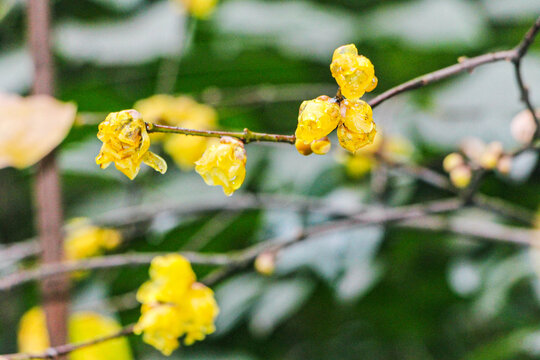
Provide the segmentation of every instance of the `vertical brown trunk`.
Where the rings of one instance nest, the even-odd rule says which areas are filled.
[[[42,252],[42,263],[53,263],[61,261],[63,256],[63,247],[62,226],[63,220],[60,184],[54,153],[47,156],[39,163],[35,181],[35,197],[37,224]],[[50,9],[48,0],[28,0],[28,25],[30,46],[34,64],[34,77],[33,94],[40,94],[53,95],[54,90],[54,72],[49,40],[50,28]],[[66,343],[67,335],[68,295],[68,278],[63,275],[45,279],[41,284],[43,303],[51,345],[54,346]]]

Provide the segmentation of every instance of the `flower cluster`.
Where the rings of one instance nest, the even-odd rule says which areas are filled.
[[[151,123],[195,129],[207,130],[215,128],[217,124],[217,112],[210,106],[199,103],[189,97],[183,96],[156,95],[140,100],[134,104],[134,108],[142,114],[144,120]],[[178,134],[151,133],[150,136],[153,141],[163,143],[163,149],[183,171],[188,171],[193,169],[195,161],[201,157],[205,150],[213,140],[203,137]]]
[[[116,333],[121,330],[120,324],[113,319],[104,316],[97,313],[85,311],[86,312],[76,312],[69,317],[68,330],[69,342],[74,343],[80,343],[89,341]],[[45,313],[41,307],[33,307],[22,316],[19,325],[17,339],[19,351],[25,353],[36,353],[45,352],[50,346],[49,336],[46,324]],[[89,360],[93,359],[108,360],[129,360],[133,359],[127,338],[117,338],[93,346],[80,349],[70,354],[69,360]]]
[[[66,237],[64,243],[64,251],[66,259],[71,260],[77,260],[91,257],[102,254],[104,252],[115,248],[122,242],[122,235],[118,230],[98,227],[91,224],[87,219],[81,218],[77,218],[69,221]]]
[[[196,282],[196,277],[189,262],[179,254],[172,254],[156,257],[151,264],[149,273],[151,279],[140,287],[137,293],[137,300],[142,303],[141,316],[134,328],[134,332],[139,335],[143,333],[143,340],[155,347],[166,355],[170,355],[179,345],[178,338],[184,336],[184,345],[190,345],[197,341],[203,340],[208,335],[215,331],[214,322],[219,310],[212,290],[200,283]]]
[[[407,140],[399,136],[391,135],[383,135],[379,132],[375,137],[373,143],[362,148],[354,154],[348,153],[340,159],[344,164],[347,175],[355,179],[361,178],[377,166],[377,155],[385,160],[394,163],[404,163],[411,159],[414,149],[412,144]]]
[[[102,168],[107,168],[110,164],[114,162],[117,169],[133,180],[137,175],[143,162],[161,173],[165,173],[167,169],[167,164],[161,157],[149,151],[150,143],[150,138],[147,132],[146,125],[141,116],[136,110],[125,110],[109,114],[105,120],[99,124],[99,131],[97,136],[103,143],[99,154],[96,159],[96,163]]]
[[[443,161],[443,167],[445,171],[449,173],[452,184],[458,188],[464,188],[468,186],[472,177],[472,170],[481,168],[485,170],[496,170],[502,174],[509,174],[512,164],[512,159],[510,155],[505,154],[501,143],[497,141],[492,142],[488,144],[477,138],[467,138],[461,145],[461,153],[452,153],[446,156]]]
[[[372,110],[369,104],[359,98],[367,91],[373,90],[377,84],[377,79],[374,74],[374,68],[371,62],[366,57],[359,55],[354,44],[342,46],[335,50],[330,68],[333,76],[340,86],[342,97],[331,98],[324,95],[312,100],[304,101],[301,105],[299,110],[298,125],[295,133],[297,150],[304,155],[308,155],[312,153],[325,154],[330,150],[330,143],[327,137],[337,127],[337,136],[342,147],[353,153],[357,152],[361,148],[372,143],[376,133],[376,126],[373,120]]]
[[[219,143],[211,146],[206,150],[201,158],[197,161],[195,170],[199,173],[207,184],[213,186],[222,186],[224,193],[228,196],[232,195],[234,191],[240,187],[245,179],[247,155],[243,142],[235,138],[229,137],[222,137]]]

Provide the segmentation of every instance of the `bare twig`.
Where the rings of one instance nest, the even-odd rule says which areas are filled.
[[[168,253],[126,253],[128,254],[112,255],[76,261],[66,261],[61,263],[47,264],[42,265],[36,268],[16,272],[0,278],[0,291],[8,290],[18,285],[31,281],[43,279],[58,275],[84,270],[92,270],[121,267],[148,265],[154,257]],[[234,256],[223,254],[202,254],[191,252],[181,252],[192,264],[220,266],[221,265],[227,265],[235,261]]]
[[[270,134],[254,132],[246,128],[241,132],[236,132],[212,130],[189,129],[180,127],[147,123],[146,122],[147,131],[150,133],[154,133],[158,132],[163,133],[170,133],[188,135],[207,137],[219,137],[228,136],[240,139],[245,143],[256,142],[282,142],[291,144],[295,143],[295,135]]]
[[[48,348],[45,352],[32,354],[30,353],[23,353],[0,355],[0,360],[19,360],[42,359],[55,359],[69,354],[80,349],[99,344],[121,337],[128,335],[133,333],[133,325],[128,325],[116,333],[84,342],[75,344],[66,344]]]
[[[312,227],[298,235],[291,238],[268,240],[254,247],[226,254],[204,254],[192,252],[181,252],[193,264],[236,267],[238,264],[243,265],[252,260],[259,252],[268,248],[282,248],[302,240],[306,237],[356,225],[378,224],[397,221],[431,214],[451,211],[459,209],[463,204],[459,199],[452,199],[388,209],[382,208],[366,212],[341,220],[333,221]],[[4,291],[27,282],[42,279],[61,274],[84,270],[91,270],[129,266],[137,266],[149,264],[155,256],[163,255],[163,253],[136,253],[132,254],[112,255],[92,259],[51,264],[47,264],[34,269],[24,270],[10,274],[0,279],[0,291]]]
[[[529,30],[520,44],[514,49],[515,53],[511,61],[514,63],[515,75],[520,94],[521,100],[525,105],[533,117],[537,125],[536,132],[536,137],[540,132],[540,120],[537,115],[533,105],[532,105],[529,94],[529,90],[523,79],[521,71],[521,62],[523,57],[526,53],[540,30],[540,16]]]
[[[472,194],[470,200],[471,204],[488,211],[528,225],[532,225],[535,217],[533,213],[508,202],[482,194]],[[412,177],[438,188],[452,193],[459,194],[459,190],[452,185],[447,177],[433,170],[419,165],[402,163],[398,163],[392,162],[382,157],[376,159],[385,163],[392,170]]]
[[[450,218],[432,216],[403,221],[395,224],[400,227],[412,228],[440,232],[448,232],[465,236],[483,239],[491,241],[498,241],[503,243],[529,246],[535,236],[539,236],[538,231],[502,225],[493,222],[462,218]]]
[[[540,16],[532,26],[518,46],[513,49],[485,54],[471,58],[464,58],[458,63],[424,75],[404,83],[388,90],[371,100],[369,103],[373,108],[385,101],[395,96],[404,92],[420,88],[425,86],[467,71],[471,71],[477,67],[486,64],[499,61],[511,61],[515,64],[520,62],[521,58],[526,54],[535,37],[540,29]],[[529,98],[526,91],[524,101]],[[520,85],[520,89],[526,89],[524,86]],[[521,79],[520,74],[517,79]]]

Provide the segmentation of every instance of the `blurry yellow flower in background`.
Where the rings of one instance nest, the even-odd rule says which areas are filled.
[[[211,186],[222,186],[224,193],[228,196],[232,195],[242,184],[245,178],[247,155],[242,141],[231,137],[221,137],[219,144],[213,145],[205,151],[202,157],[197,161],[195,170],[200,174],[206,183]]]
[[[372,91],[377,85],[378,80],[375,76],[374,66],[368,58],[358,54],[358,50],[354,44],[349,44],[337,48],[334,52],[330,68],[333,76],[341,89],[341,92],[345,98],[352,100],[360,98],[366,92]]]
[[[219,0],[174,0],[175,2],[180,4],[185,7],[188,13],[193,16],[200,19],[205,19],[209,17],[213,11]]]
[[[345,166],[346,171],[349,176],[353,178],[360,178],[374,169],[377,165],[376,155],[378,155],[387,161],[394,163],[404,163],[411,160],[414,152],[414,146],[406,139],[396,135],[384,135],[377,133],[373,139],[373,143],[363,147],[353,154],[348,153],[341,159]]]
[[[46,95],[38,95],[25,97],[9,94],[0,94],[0,168],[11,166],[21,169],[33,165],[44,157],[60,144],[68,133],[76,116],[76,106],[71,103],[64,103]]]
[[[96,159],[96,163],[102,168],[107,168],[113,161],[117,169],[133,180],[139,172],[141,163],[144,163],[163,174],[167,169],[167,164],[161,157],[149,151],[150,143],[150,139],[146,129],[146,125],[141,116],[136,110],[125,110],[118,112],[110,113],[104,121],[99,124],[99,131],[97,136],[103,143],[101,150]]]
[[[208,335],[215,331],[214,322],[219,312],[212,290],[204,285],[196,282],[196,278],[189,262],[183,256],[176,254],[156,257],[152,262],[149,272],[150,280],[143,284],[139,289],[137,296],[138,301],[142,303],[140,319],[135,326],[134,331],[138,335],[143,334],[143,340],[156,348],[166,355],[170,355],[179,345],[179,338],[184,336],[184,345],[190,345],[197,341],[203,340]]]
[[[80,343],[116,333],[121,330],[121,326],[114,320],[99,314],[91,312],[79,312],[70,316],[68,327],[69,343]],[[43,309],[39,307],[34,307],[26,312],[22,317],[19,324],[18,337],[18,347],[20,352],[27,353],[38,353],[46,351],[50,344],[46,324],[45,315]],[[128,342],[126,338],[117,338],[91,347],[87,347],[76,351],[70,354],[69,359],[74,360],[132,360],[132,355]]]
[[[459,189],[466,188],[470,183],[472,176],[472,172],[470,167],[466,165],[460,165],[450,171],[450,179],[453,185]]]
[[[142,114],[144,121],[157,124],[203,130],[209,130],[217,127],[217,113],[212,107],[207,105],[198,103],[190,97],[182,96],[177,97],[169,95],[156,95],[139,101],[133,106]],[[158,141],[163,142],[163,149],[175,162],[181,169],[187,171],[193,169],[195,161],[201,157],[207,147],[212,144],[212,139],[196,136],[173,134],[153,133],[149,135],[153,141]]]
[[[122,235],[118,230],[98,227],[91,224],[89,220],[84,218],[74,218],[68,224],[68,228],[64,244],[64,252],[67,260],[77,260],[91,257],[99,255],[108,250],[111,250],[119,246],[122,240]]]

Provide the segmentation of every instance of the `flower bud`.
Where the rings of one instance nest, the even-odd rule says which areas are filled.
[[[461,149],[464,154],[471,160],[477,163],[481,162],[480,161],[481,154],[486,150],[486,145],[481,139],[474,137],[470,137],[463,140],[461,144]]]
[[[460,165],[450,171],[450,179],[453,185],[458,188],[466,188],[469,184],[471,180],[472,174],[470,167],[466,165]]]
[[[254,265],[256,271],[263,275],[269,276],[273,274],[275,269],[275,262],[276,258],[275,253],[271,252],[263,252],[257,256]]]
[[[295,144],[295,146],[298,152],[303,155],[306,156],[307,156],[313,153],[313,151],[311,148],[310,143],[305,144],[302,140],[296,139]]]
[[[512,166],[512,157],[508,155],[504,155],[499,158],[497,165],[497,169],[500,173],[505,175],[510,173]]]
[[[313,141],[310,145],[310,147],[314,154],[321,155],[327,154],[330,151],[331,147],[331,143],[328,137],[326,135],[326,137]]]
[[[536,131],[537,125],[530,111],[526,109],[517,114],[513,119],[511,123],[511,133],[514,139],[523,144],[527,144],[531,142]],[[540,116],[540,111],[536,111],[537,116]]]
[[[446,156],[443,161],[443,167],[446,172],[450,172],[455,168],[459,166],[464,164],[464,160],[462,156],[460,154],[456,153],[451,153]]]
[[[487,170],[491,170],[495,168],[500,157],[503,151],[502,144],[499,142],[493,142],[488,144],[483,152],[480,157],[479,162],[480,166]]]

